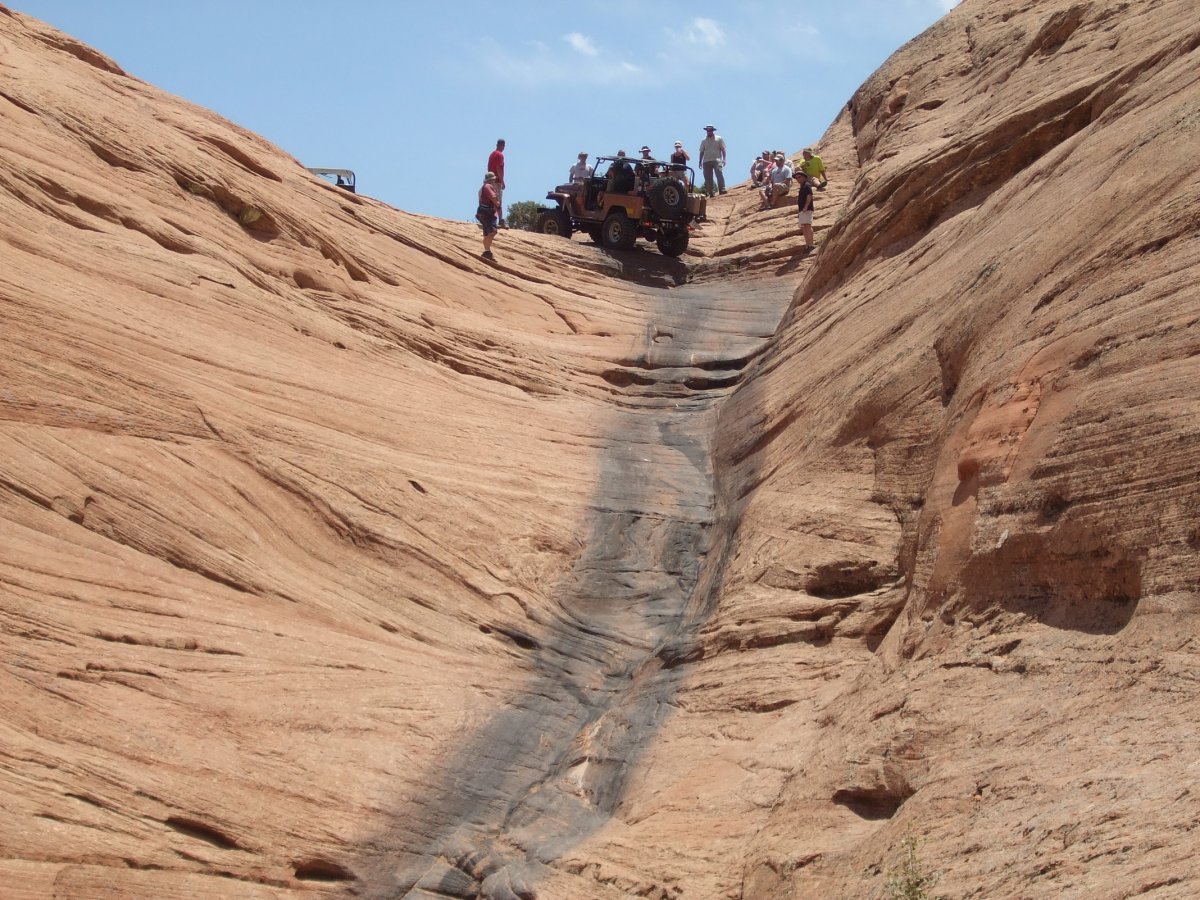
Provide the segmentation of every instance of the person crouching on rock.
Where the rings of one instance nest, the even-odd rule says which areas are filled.
[[[498,229],[497,223],[501,214],[500,201],[496,187],[497,176],[490,171],[485,174],[483,183],[479,191],[476,217],[483,229],[483,251],[481,255],[484,259],[493,259],[491,246]]]

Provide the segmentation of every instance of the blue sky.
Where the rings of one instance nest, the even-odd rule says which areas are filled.
[[[352,168],[363,193],[408,211],[465,221],[473,216],[476,191],[497,137],[507,139],[507,202],[539,199],[565,176],[578,151],[607,154],[648,144],[662,158],[679,139],[693,156],[710,120],[727,140],[731,181],[742,181],[753,157],[766,148],[794,151],[817,140],[859,84],[893,52],[952,8],[957,0],[800,0],[792,3],[641,0],[417,3],[406,0],[196,0],[3,0],[13,8],[45,21],[106,53],[131,73],[265,136],[307,165]]]

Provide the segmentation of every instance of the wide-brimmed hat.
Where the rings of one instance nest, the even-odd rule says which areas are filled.
[[[675,141],[674,144],[675,147],[682,147],[683,145],[681,141]]]
[[[488,171],[484,177],[484,181],[494,181],[497,177],[495,173]]]
[[[639,152],[648,153],[652,152],[650,147],[646,146],[642,146]]]
[[[710,124],[705,126],[704,125],[704,130],[715,130],[715,125]]]

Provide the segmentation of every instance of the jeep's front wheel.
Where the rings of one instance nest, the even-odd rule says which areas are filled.
[[[689,243],[689,233],[686,226],[672,229],[660,228],[657,245],[661,254],[670,257],[678,257],[686,251]]]
[[[682,182],[674,178],[665,178],[657,181],[652,187],[650,195],[650,200],[652,208],[659,217],[665,219],[671,219],[676,218],[685,211],[687,204],[687,192]]]
[[[535,229],[538,233],[560,236],[570,238],[572,234],[572,228],[570,218],[562,208],[541,211],[536,222]]]
[[[609,249],[629,249],[633,247],[636,240],[636,229],[634,223],[620,210],[613,210],[603,222],[601,235],[603,245]]]

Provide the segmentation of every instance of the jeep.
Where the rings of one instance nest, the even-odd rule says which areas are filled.
[[[546,198],[555,202],[555,207],[540,209],[534,231],[570,237],[576,231],[585,232],[597,243],[611,249],[631,249],[639,237],[655,242],[663,256],[679,257],[689,245],[689,223],[705,215],[706,198],[689,190],[694,181],[694,170],[685,165],[622,157],[597,157],[591,176],[583,182],[559,185],[547,193]]]

